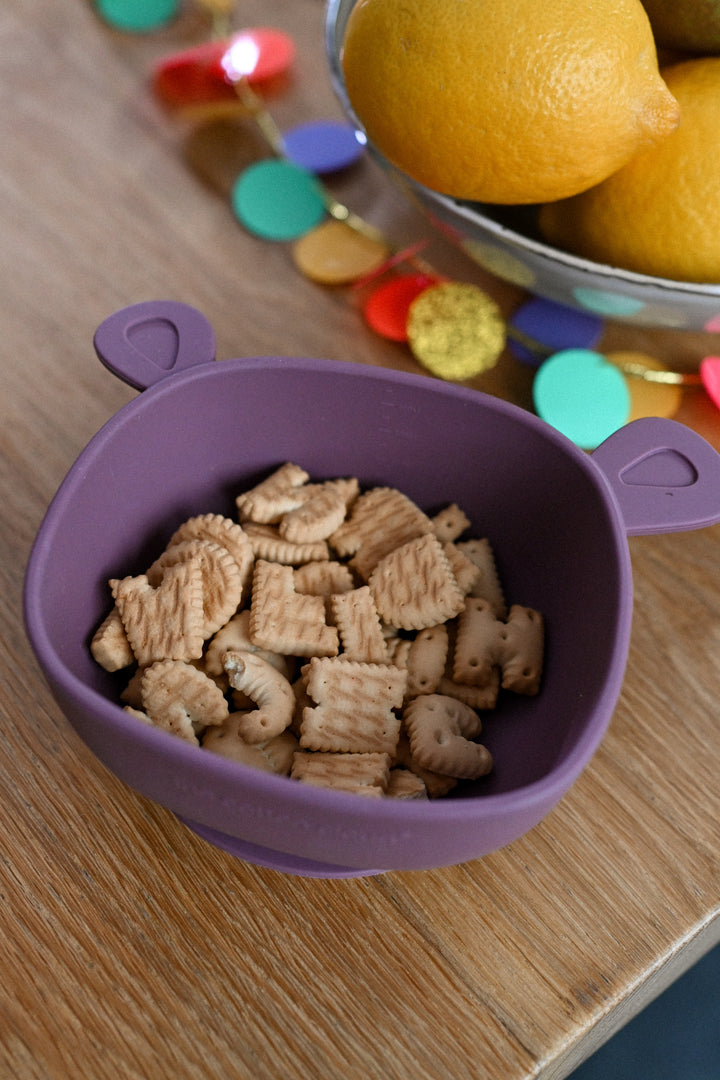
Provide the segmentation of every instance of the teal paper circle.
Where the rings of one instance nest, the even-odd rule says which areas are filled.
[[[231,197],[233,211],[241,224],[251,232],[267,240],[288,241],[304,235],[321,222],[325,214],[325,205],[322,189],[314,176],[298,166],[282,160],[265,160],[253,164],[240,175],[233,186]]]
[[[568,349],[554,354],[539,367],[533,383],[533,402],[538,415],[583,449],[592,450],[627,422],[630,414],[631,400],[625,379],[621,371],[595,351],[582,349]]]
[[[99,13],[108,23],[121,30],[136,32],[152,31],[170,21],[177,13],[179,6],[179,0],[96,0]]]
[[[630,317],[642,311],[645,306],[644,302],[634,298],[591,288],[579,287],[572,290],[575,300],[588,310],[607,317]]]

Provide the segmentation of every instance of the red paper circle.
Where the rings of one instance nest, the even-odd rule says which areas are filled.
[[[283,74],[295,58],[295,43],[286,33],[270,28],[244,29],[225,40],[207,42],[167,57],[157,65],[153,78],[153,87],[158,97],[171,107],[195,106],[237,100],[233,83],[242,77],[241,68],[245,71],[245,77],[252,86]]]
[[[234,34],[221,60],[221,65],[227,80],[233,83],[244,77],[251,83],[258,83],[281,75],[288,69],[295,57],[295,45],[293,40],[284,32],[271,28],[260,28],[246,29]]]
[[[411,304],[419,295],[437,281],[432,275],[418,274],[400,276],[380,286],[369,296],[364,305],[363,312],[366,322],[379,335],[394,341],[401,342],[407,341],[407,332],[408,312]]]
[[[720,357],[716,356],[708,356],[703,359],[700,364],[699,369],[701,380],[706,391],[715,405],[720,409]]]

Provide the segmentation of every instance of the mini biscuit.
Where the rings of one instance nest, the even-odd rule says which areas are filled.
[[[431,799],[442,798],[455,788],[459,782],[456,778],[444,775],[422,768],[412,755],[410,744],[406,731],[403,726],[400,736],[393,766],[393,770],[406,770],[411,772],[423,783],[427,797]]]
[[[149,726],[154,726],[153,722],[145,712],[137,708],[128,705],[123,708],[123,710],[126,714],[133,717]]]
[[[230,684],[235,690],[243,692],[256,704],[256,708],[246,713],[238,713],[238,729],[242,738],[248,743],[261,743],[283,732],[292,722],[296,701],[291,684],[280,672],[256,653],[242,652],[226,652],[224,664]]]
[[[369,587],[365,585],[351,591],[333,595],[330,599],[330,609],[333,621],[337,628],[344,656],[353,660],[370,663],[385,663],[388,659],[388,652],[379,617]]]
[[[123,690],[120,695],[120,699],[129,706],[138,709],[142,709],[141,686],[141,682],[145,667],[138,667]]]
[[[400,768],[394,768],[390,770],[386,793],[388,797],[408,800],[427,799],[428,795],[425,784],[420,776],[408,769]]]
[[[394,626],[407,630],[418,630],[437,625],[455,616],[465,607],[465,597],[456,580],[441,544],[432,534],[425,534],[395,549],[383,558],[372,573],[369,582],[370,590],[381,618]]]
[[[299,738],[304,710],[307,707],[312,707],[314,703],[307,693],[306,673],[301,675],[291,684],[296,702],[290,728],[295,735]]]
[[[432,532],[432,524],[429,518],[404,494],[393,488],[376,487],[360,495],[353,505],[349,517],[329,539],[329,543],[341,557],[352,556],[349,565],[366,581],[381,559],[394,549],[415,538]]]
[[[464,512],[456,503],[452,503],[431,518],[434,534],[441,543],[451,543],[458,539],[471,525],[470,520]]]
[[[343,522],[346,514],[346,503],[341,493],[330,486],[321,485],[316,489],[315,493],[295,509],[285,514],[279,523],[278,530],[280,537],[293,543],[310,543],[327,539]]]
[[[302,504],[303,497],[298,491],[309,480],[309,474],[295,464],[287,462],[279,467],[263,481],[237,496],[236,504],[240,520],[269,524],[278,523],[284,514],[295,509]]]
[[[143,666],[162,659],[185,660],[198,659],[202,656],[204,637],[203,579],[202,572],[196,560],[180,562],[165,571],[161,584],[156,589],[151,586],[146,575],[110,580],[109,584],[127,636],[138,663]]]
[[[214,682],[192,665],[180,661],[166,660],[151,664],[143,673],[140,685],[142,708],[154,725],[191,742],[197,742],[197,730],[209,726],[223,723],[229,713],[226,699]]]
[[[407,672],[408,668],[410,650],[412,646],[412,641],[407,638],[402,638],[398,636],[386,638],[386,646],[388,662],[392,663]]]
[[[500,662],[501,633],[504,625],[496,617],[490,602],[482,598],[468,597],[463,611],[458,618],[453,663],[452,677],[455,681],[472,686],[486,686],[490,681],[493,670]]]
[[[425,693],[434,693],[444,675],[448,652],[448,631],[445,624],[422,629],[409,644],[407,659],[407,669],[408,675],[407,696],[410,697]]]
[[[354,588],[354,579],[352,573],[346,565],[335,560],[309,562],[294,569],[293,579],[294,591],[299,594],[319,596],[326,599],[335,594],[346,592]]]
[[[496,619],[489,601],[477,598],[468,598],[465,610],[459,617],[453,667],[453,679],[461,683],[480,686],[486,685],[494,668],[499,667],[501,671],[501,683],[504,689],[531,696],[538,693],[542,672],[544,648],[544,621],[538,611],[519,605],[512,605],[506,621]]]
[[[481,731],[481,720],[472,708],[455,699],[437,694],[415,697],[405,708],[403,719],[408,734],[412,756],[423,768],[459,779],[475,779],[487,774],[492,768],[492,756],[485,746],[472,741]]]
[[[457,546],[460,552],[473,562],[481,571],[480,576],[471,590],[469,594],[488,600],[498,618],[505,618],[507,614],[507,606],[496,564],[494,552],[489,540],[485,538],[457,542]]]
[[[240,567],[226,548],[212,541],[195,539],[177,542],[166,549],[147,571],[148,580],[155,588],[159,585],[167,568],[182,562],[195,560],[202,571],[204,620],[202,633],[204,639],[209,638],[230,619],[240,605],[243,591],[243,578]]]
[[[341,496],[347,508],[351,506],[359,495],[360,487],[358,479],[353,477],[337,478],[316,483],[308,482],[303,489],[306,498],[311,498],[321,491],[331,491]]]
[[[243,528],[250,542],[255,558],[292,566],[299,566],[308,562],[329,560],[328,543],[324,540],[307,543],[294,543],[281,537],[276,526],[248,522]]]
[[[297,740],[291,732],[286,731],[262,743],[249,743],[244,740],[240,732],[241,724],[241,713],[230,713],[224,723],[218,727],[208,728],[201,740],[202,747],[219,755],[277,775],[289,776],[291,769],[293,756],[298,746]]]
[[[544,618],[537,610],[519,605],[512,605],[505,626],[500,655],[503,688],[524,695],[534,696],[539,692],[542,675],[544,655]]]
[[[482,570],[459,549],[456,544],[448,542],[443,544],[443,549],[448,559],[451,569],[460,589],[465,595],[472,594],[479,584],[482,574]]]
[[[494,668],[489,681],[485,686],[474,686],[457,682],[445,674],[437,686],[437,692],[445,696],[452,697],[468,705],[476,710],[487,711],[494,709],[497,704],[500,687],[500,669]]]
[[[384,797],[389,778],[389,756],[384,753],[306,753],[301,751],[295,753],[291,773],[292,778],[303,782],[338,791],[349,792],[371,797]]]
[[[214,636],[206,647],[204,662],[204,670],[214,678],[225,674],[224,661],[224,654],[229,651],[253,652],[259,655],[289,679],[293,673],[291,663],[287,655],[262,649],[253,642],[250,636],[250,611],[246,609],[233,616]]]
[[[180,525],[169,541],[167,547],[171,547],[179,543],[190,540],[206,540],[224,547],[238,564],[244,588],[249,584],[254,556],[249,540],[241,526],[229,518],[219,514],[208,513],[192,517]]]
[[[93,634],[90,646],[91,653],[96,662],[108,672],[121,670],[135,663],[135,657],[117,607],[113,608]]]
[[[335,656],[340,648],[337,628],[326,625],[325,604],[321,597],[295,593],[292,567],[257,559],[254,571],[249,626],[250,639],[260,648],[293,656]]]
[[[332,658],[313,658],[310,662],[307,675],[307,693],[316,705],[304,708],[300,734],[300,744],[303,749],[323,751],[361,753],[366,752],[393,753],[399,736],[400,720],[394,711],[402,706],[407,681],[406,672],[392,665],[361,663],[341,657]]]

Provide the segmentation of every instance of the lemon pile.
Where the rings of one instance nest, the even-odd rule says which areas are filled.
[[[421,184],[454,198],[500,204],[540,204],[538,223],[547,241],[587,258],[647,274],[694,282],[720,282],[720,185],[715,178],[720,136],[720,2],[717,19],[717,55],[693,56],[659,68],[657,44],[692,41],[695,27],[688,9],[695,7],[707,18],[708,0],[690,0],[678,6],[664,0],[599,0],[583,5],[565,0],[358,0],[347,23],[342,59],[348,98],[372,142],[392,164]],[[683,25],[667,39],[668,25],[681,8]],[[706,23],[699,35],[712,42]]]

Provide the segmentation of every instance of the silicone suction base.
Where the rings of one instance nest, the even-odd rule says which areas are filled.
[[[230,854],[250,863],[292,875],[317,878],[347,878],[373,876],[386,872],[382,870],[352,868],[311,860],[272,850],[223,833],[214,829],[180,817],[179,819],[192,831],[206,841]]]

